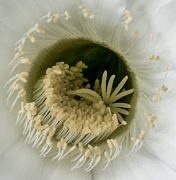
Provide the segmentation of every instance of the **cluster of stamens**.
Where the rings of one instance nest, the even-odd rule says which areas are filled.
[[[51,12],[48,13],[46,17],[47,17],[47,18],[46,22],[49,23],[53,22],[54,23],[58,23],[60,18],[60,17],[64,17],[66,19],[64,20],[69,20],[71,17],[70,13],[67,11],[65,11],[63,15],[62,13],[61,16],[59,13],[55,13],[51,14]]]
[[[67,142],[71,142],[75,144],[81,142],[85,145],[92,141],[96,142],[106,138],[115,130],[120,126],[128,124],[123,118],[121,114],[128,115],[128,111],[122,108],[130,108],[131,106],[126,103],[112,103],[115,101],[133,92],[133,90],[124,91],[118,94],[121,89],[126,81],[127,77],[120,83],[118,87],[110,97],[110,95],[114,77],[113,75],[110,79],[107,93],[104,89],[105,89],[106,84],[103,84],[108,74],[105,72],[102,79],[102,85],[101,89],[102,97],[94,91],[89,89],[90,85],[88,83],[83,89],[83,83],[88,81],[83,77],[82,70],[87,66],[79,61],[75,67],[70,67],[62,62],[58,62],[56,65],[46,71],[46,76],[39,81],[36,86],[36,90],[34,92],[34,100],[36,104],[39,109],[37,114],[47,114],[45,122],[52,122],[57,129],[60,129],[56,134],[57,139],[64,138]],[[80,96],[79,100],[75,100],[75,96]],[[108,101],[109,103],[107,107]]]
[[[27,38],[28,40],[28,37],[33,44],[35,41],[35,34],[37,33],[41,34],[39,33],[43,34],[46,32],[41,28],[40,27],[38,23],[33,27],[33,28],[28,31],[26,36],[23,38],[22,43],[23,45],[25,42]]]
[[[85,18],[94,19],[95,15],[91,13],[90,13],[88,8],[83,6],[79,6],[79,8],[81,11],[80,12]]]
[[[57,159],[58,161],[73,152],[77,151],[79,152],[75,161],[78,160],[74,168],[79,168],[89,159],[93,159],[86,170],[90,170],[100,162],[100,160],[104,159],[105,167],[109,164],[109,162],[119,154],[121,150],[121,144],[115,139],[108,139],[108,136],[112,134],[117,128],[128,123],[124,120],[124,116],[130,114],[126,109],[131,107],[130,104],[117,102],[119,99],[132,93],[134,89],[121,91],[127,80],[127,76],[120,82],[112,93],[112,87],[115,76],[111,76],[107,85],[106,86],[107,76],[107,71],[103,73],[101,85],[97,79],[93,88],[97,91],[90,90],[90,84],[84,85],[88,80],[83,77],[83,69],[88,68],[84,63],[80,61],[76,65],[71,67],[63,62],[59,62],[51,68],[48,68],[45,75],[35,84],[33,102],[27,103],[21,102],[21,109],[18,114],[17,123],[22,123],[25,121],[23,134],[27,136],[26,141],[38,147],[42,146],[41,151],[41,156],[46,156],[53,151],[57,152],[56,149],[60,150],[53,159]],[[107,147],[100,150],[100,147],[91,145],[91,143],[97,143],[106,139]]]
[[[152,128],[155,128],[155,123],[157,119],[158,118],[151,113],[145,113],[146,116],[148,120],[145,125]]]
[[[157,102],[160,101],[161,101],[162,93],[166,93],[164,92],[168,91],[168,87],[164,85],[162,85],[158,90],[158,92],[156,96],[155,94],[152,98],[152,100]]]
[[[11,98],[16,95],[15,99],[12,104],[11,106],[11,110],[13,108],[20,97],[24,97],[26,95],[26,91],[23,85],[21,85],[27,83],[27,81],[28,73],[26,72],[23,72],[16,74],[16,76],[15,76],[6,83],[6,87],[9,83],[13,82],[7,92],[9,93],[7,99],[8,104],[10,99]],[[15,92],[17,92],[17,96],[16,94]]]

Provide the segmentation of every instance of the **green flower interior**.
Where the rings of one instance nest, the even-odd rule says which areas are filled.
[[[83,39],[76,39],[74,40],[63,40],[58,42],[39,53],[34,62],[29,72],[28,81],[26,85],[27,98],[27,102],[32,102],[33,100],[34,84],[45,74],[47,69],[53,66],[58,62],[63,61],[70,66],[75,66],[77,62],[81,61],[86,64],[88,68],[83,70],[83,74],[84,78],[88,79],[88,82],[91,86],[92,90],[96,79],[99,79],[101,83],[101,81],[103,72],[106,70],[108,73],[107,81],[113,75],[115,75],[115,79],[113,85],[113,90],[127,74],[128,80],[124,86],[125,89],[133,89],[132,83],[131,76],[129,71],[122,56],[121,56],[109,49],[106,45],[102,44],[95,43],[91,41]],[[121,99],[121,102],[130,103],[132,96],[132,94]]]

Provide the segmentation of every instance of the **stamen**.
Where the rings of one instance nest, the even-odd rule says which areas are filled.
[[[125,14],[127,19],[126,18],[125,25],[125,30],[128,31],[129,31],[129,25],[132,21],[132,16],[130,11],[129,10],[125,10]]]
[[[152,100],[156,102],[162,101],[161,100],[161,96],[160,95],[156,95],[152,97]]]
[[[164,85],[160,87],[159,90],[160,91],[166,92],[168,89],[169,88]]]
[[[145,125],[151,128],[155,128],[155,123],[157,119],[157,117],[152,115],[152,113],[145,113],[146,116],[148,120],[149,121],[145,123]]]
[[[143,130],[142,129],[138,137],[132,137],[131,140],[134,141],[134,144],[132,149],[129,154],[130,155],[133,151],[136,152],[140,149],[143,144],[143,142],[145,138],[145,131]]]
[[[138,35],[140,33],[139,30],[135,30],[130,33],[133,35]]]
[[[69,12],[67,11],[65,11],[64,16],[65,14],[65,19],[68,20],[72,17],[71,16]]]
[[[89,9],[88,8],[83,6],[79,6],[79,8],[81,11],[80,12],[84,17],[85,18],[94,19],[95,15],[96,14],[90,14]]]
[[[156,62],[160,60],[160,56],[152,54],[146,58],[150,59],[149,60]]]

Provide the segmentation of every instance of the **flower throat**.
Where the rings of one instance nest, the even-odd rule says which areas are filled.
[[[118,142],[114,137],[118,132],[119,128],[128,124],[126,117],[131,113],[128,109],[132,108],[130,104],[133,92],[131,77],[122,57],[102,45],[97,44],[83,39],[76,40],[65,40],[57,43],[39,53],[31,67],[25,87],[26,95],[26,102],[21,102],[21,110],[18,112],[17,123],[23,123],[25,120],[23,134],[27,136],[26,142],[33,143],[33,147],[38,147],[42,146],[41,151],[41,156],[47,156],[53,153],[59,149],[58,153],[54,158],[59,160],[69,155],[79,154],[75,161],[78,160],[78,165],[75,166],[76,168],[85,161],[88,157],[92,157],[92,152],[96,153],[97,159],[94,163],[97,164],[101,159],[102,149],[107,142],[109,147],[116,150],[114,156],[120,152],[121,147]],[[105,151],[104,156],[108,159],[112,156]],[[83,152],[85,158],[81,159]]]
[[[96,143],[106,139],[120,127],[127,124],[125,117],[130,114],[127,109],[131,108],[130,102],[132,97],[133,90],[132,87],[131,78],[122,58],[109,49],[105,47],[86,40],[79,39],[75,40],[67,40],[57,43],[41,52],[37,57],[29,72],[26,87],[26,104],[21,103],[21,110],[17,119],[18,122],[23,121],[26,117],[29,121],[29,127],[24,129],[24,134],[28,133],[30,127],[32,127],[43,136],[44,140],[39,143],[42,143],[46,138],[46,144],[51,147],[59,141],[63,139],[67,143],[71,143],[76,145],[80,143],[84,146],[88,145],[90,143]],[[38,143],[40,138],[35,138],[29,132],[27,139],[35,139],[34,145]]]
[[[82,71],[83,77],[87,79],[91,89],[93,89],[96,79],[101,81],[103,73],[105,70],[108,72],[107,79],[108,79],[113,75],[115,75],[113,86],[113,90],[125,76],[128,76],[128,80],[125,84],[123,88],[126,89],[132,89],[132,82],[131,77],[123,58],[119,55],[114,52],[103,45],[100,45],[87,40],[81,39],[76,39],[74,40],[63,40],[44,50],[37,56],[30,70],[28,77],[28,82],[26,86],[27,94],[27,101],[30,102],[33,96],[34,86],[38,79],[45,74],[47,69],[53,66],[58,62],[62,61],[70,66],[74,66],[80,61],[86,64],[87,68]],[[122,99],[125,102],[130,102],[132,97],[133,96],[129,96]]]

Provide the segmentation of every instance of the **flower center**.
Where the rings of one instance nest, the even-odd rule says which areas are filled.
[[[114,139],[108,140],[111,134],[116,131],[122,126],[128,124],[125,119],[129,112],[127,109],[131,108],[130,104],[133,92],[131,78],[126,66],[122,57],[102,45],[97,44],[87,40],[79,39],[74,40],[66,40],[59,42],[44,50],[39,54],[29,72],[27,82],[25,86],[26,98],[26,103],[21,102],[21,109],[18,114],[17,122],[21,123],[27,118],[23,134],[27,134],[27,142],[32,143],[38,147],[44,143],[41,152],[43,156],[50,155],[48,154],[58,148],[63,151],[58,154],[59,159],[64,157],[73,151],[78,148],[80,154],[85,153],[84,156],[91,156],[90,149],[97,152],[98,158],[101,153],[100,146],[104,146],[103,143],[99,144],[100,141],[108,142],[109,148],[115,148],[113,152],[120,152],[118,142]],[[105,157],[108,158],[113,155],[108,154],[104,148]],[[86,151],[82,150],[87,147]]]
[[[113,81],[116,76],[111,76],[106,90],[107,70],[103,74],[101,87],[98,78],[96,81],[94,87],[94,91],[89,89],[91,84],[87,84],[84,88],[83,84],[88,81],[83,77],[82,70],[88,67],[80,61],[74,66],[70,67],[63,62],[59,62],[54,66],[52,68],[48,68],[45,76],[40,79],[35,86],[34,97],[35,106],[38,108],[37,115],[40,119],[39,122],[43,125],[50,125],[54,130],[56,139],[64,138],[67,143],[79,144],[77,143],[81,142],[85,145],[92,141],[97,142],[107,138],[112,132],[122,125],[126,125],[126,122],[120,114],[127,115],[130,113],[126,110],[121,108],[130,108],[131,106],[126,103],[115,103],[121,98],[132,93],[133,89],[119,93],[123,86],[127,80],[126,76],[117,87],[111,95]],[[78,99],[78,96],[83,97]]]
[[[125,118],[129,113],[126,109],[131,108],[130,101],[132,96],[128,96],[133,93],[132,84],[128,78],[129,74],[122,58],[107,48],[87,40],[79,39],[80,40],[75,40],[60,42],[45,50],[38,56],[35,62],[35,66],[30,70],[28,82],[26,86],[26,90],[28,101],[27,105],[23,107],[26,108],[28,114],[34,113],[36,120],[40,125],[39,129],[44,126],[51,127],[52,129],[52,136],[58,140],[62,138],[68,143],[78,144],[80,142],[86,145],[91,142],[98,142],[105,139],[121,126],[127,124]],[[51,141],[51,135],[49,135],[49,141]],[[31,106],[36,108],[31,109]],[[53,66],[54,62],[57,64]]]
[[[108,73],[107,80],[113,75],[117,76],[115,77],[113,85],[113,89],[118,85],[125,76],[128,76],[129,79],[124,86],[125,89],[132,89],[132,83],[131,76],[125,64],[125,62],[121,56],[112,51],[107,47],[105,45],[101,45],[88,40],[80,39],[76,39],[74,40],[62,40],[42,51],[37,57],[34,61],[29,73],[28,80],[28,84],[26,85],[27,93],[27,97],[28,101],[32,100],[33,93],[35,84],[40,77],[44,75],[48,67],[54,66],[57,62],[62,61],[70,66],[74,66],[80,61],[86,64],[89,68],[84,69],[83,74],[84,78],[88,79],[88,81],[91,86],[90,88],[93,89],[96,79],[101,80],[103,72],[106,70]],[[124,98],[124,102],[130,102],[131,96]]]

